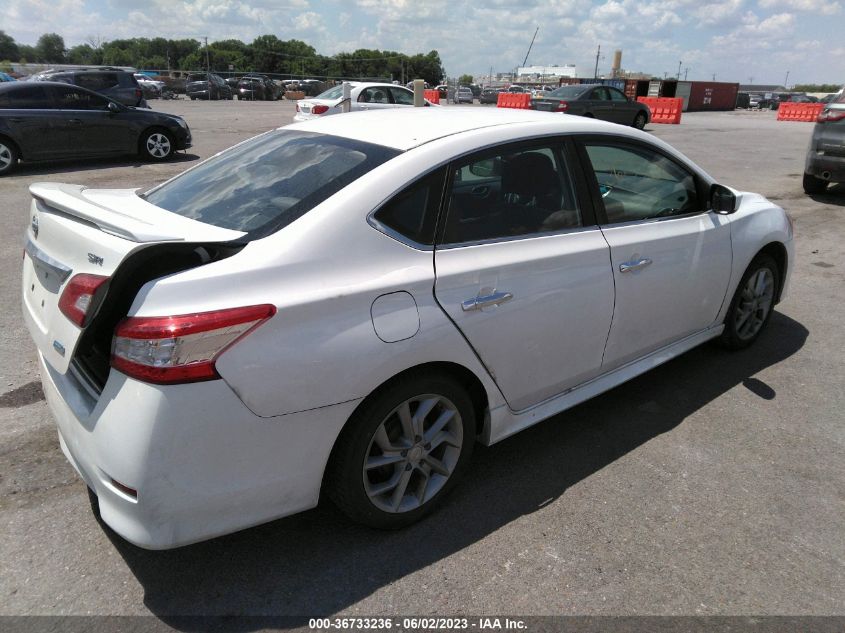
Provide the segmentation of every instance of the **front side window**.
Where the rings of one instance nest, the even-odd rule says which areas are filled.
[[[699,202],[694,175],[661,153],[644,147],[586,143],[586,149],[598,182],[600,195],[603,201],[608,223],[620,223],[654,218],[675,216],[704,210],[704,205]]]
[[[485,153],[457,164],[453,169],[447,218],[443,239],[445,244],[454,244],[501,238],[516,237],[575,228],[582,226],[581,214],[577,206],[569,173],[560,151],[554,145],[542,145],[529,148],[521,147]]]
[[[140,196],[151,203],[182,216],[220,227],[249,233],[251,238],[263,237],[286,226],[358,178],[400,153],[395,149],[345,138],[299,131],[274,130],[236,146]]]
[[[394,103],[400,105],[414,105],[414,97],[413,93],[400,87],[391,87],[390,91],[393,97]]]
[[[627,102],[628,100],[626,96],[620,91],[616,89],[612,88],[607,88],[607,90],[610,95],[612,101],[619,102]]]
[[[108,100],[100,96],[69,86],[67,87],[53,87],[58,109],[85,110],[107,110],[109,102]]]

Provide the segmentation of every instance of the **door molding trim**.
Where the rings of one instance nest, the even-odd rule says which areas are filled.
[[[720,335],[724,329],[724,324],[720,323],[702,330],[652,352],[647,355],[590,380],[536,405],[520,411],[513,411],[505,405],[492,410],[480,438],[482,443],[489,445],[504,439],[547,418],[573,407],[640,375]]]

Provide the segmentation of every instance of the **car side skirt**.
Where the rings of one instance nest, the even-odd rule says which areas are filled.
[[[513,412],[505,405],[490,411],[489,423],[485,425],[480,441],[487,445],[493,444],[552,416],[571,408],[642,374],[720,335],[724,329],[724,323],[719,323],[675,342],[641,358],[575,387],[570,390],[523,411]]]

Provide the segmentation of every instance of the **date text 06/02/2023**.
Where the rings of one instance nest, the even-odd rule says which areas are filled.
[[[401,618],[379,617],[341,617],[337,618],[313,618],[309,620],[309,628],[313,630],[389,630],[393,629],[406,630],[525,630],[527,627],[524,621],[519,619],[492,617],[469,618],[463,617],[405,617]]]

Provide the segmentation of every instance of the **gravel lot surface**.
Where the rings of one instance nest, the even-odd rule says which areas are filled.
[[[60,452],[54,423],[43,400],[32,345],[20,318],[19,291],[22,239],[28,212],[28,184],[49,180],[103,187],[150,186],[245,138],[292,120],[292,103],[196,102],[153,102],[153,107],[186,117],[196,145],[175,163],[145,164],[132,159],[28,165],[0,183],[0,425],[0,614],[153,614],[179,628],[175,615],[484,614],[788,614],[845,615],[845,282],[845,186],[813,199],[803,194],[800,181],[812,124],[776,122],[774,112],[688,113],[679,126],[650,125],[646,130],[676,146],[726,185],[762,193],[785,207],[797,221],[797,262],[790,293],[754,348],[734,354],[706,345],[592,401],[489,448],[477,447],[469,474],[438,514],[405,531],[384,534],[351,524],[329,506],[208,542],[168,552],[148,552],[127,544],[97,521],[88,504],[85,487]]]

